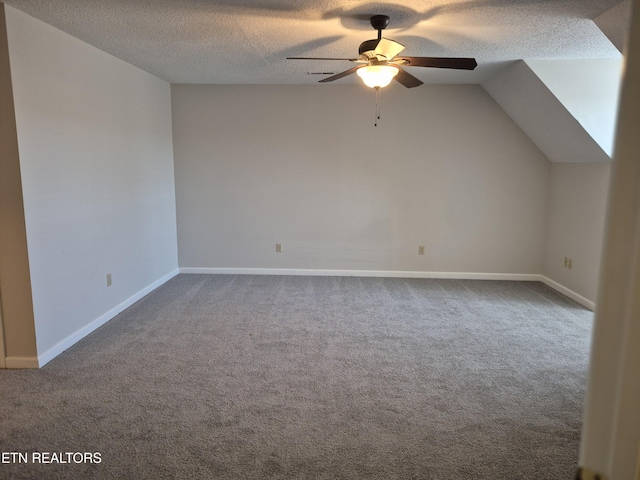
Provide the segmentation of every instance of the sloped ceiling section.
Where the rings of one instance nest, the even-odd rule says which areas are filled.
[[[525,62],[529,67],[544,83],[550,91],[579,123],[608,156],[612,157],[618,103],[623,62],[622,58],[612,59],[539,60],[526,60]]]
[[[546,155],[552,162],[597,162],[610,160],[613,154],[614,137],[623,61],[621,57],[610,59],[533,60],[518,61],[482,84],[485,89],[501,106]]]
[[[607,37],[611,42],[622,54],[624,47],[629,19],[631,4],[631,0],[625,0],[601,14],[594,19],[594,22]]]
[[[552,162],[605,162],[612,158],[620,86],[623,64],[622,55],[607,58],[545,59],[533,59],[517,61],[483,82],[482,86],[513,119]],[[595,18],[593,23],[598,26],[619,51],[623,51],[630,11],[630,0],[625,0]]]
[[[484,82],[482,86],[552,162],[601,162],[611,160],[608,155],[525,61],[519,59],[499,74]]]

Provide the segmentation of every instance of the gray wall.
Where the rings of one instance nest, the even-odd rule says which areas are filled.
[[[6,7],[8,35],[21,171],[38,356],[43,357],[66,345],[89,325],[177,268],[174,185],[169,84],[10,7]],[[112,273],[113,286],[106,286],[106,273]]]
[[[592,301],[596,300],[609,182],[610,163],[563,164],[557,163],[552,165],[550,178],[547,229],[544,266],[543,274],[563,286]],[[571,269],[564,267],[564,256],[572,259],[573,265]]]
[[[542,272],[546,223],[546,200],[550,166],[549,161],[480,86],[430,86],[409,90],[395,84],[382,94],[382,118],[379,127],[373,127],[375,103],[373,91],[360,86],[236,86],[172,85],[172,100],[178,231],[179,263],[181,267],[316,269],[534,274]],[[418,245],[426,245],[426,255],[417,256]],[[282,242],[284,252],[276,255],[274,245]]]
[[[592,309],[596,296],[608,186],[608,173],[611,161],[603,149],[611,151],[619,86],[620,64],[619,59],[582,59],[578,60],[530,60],[517,62],[482,84],[485,89],[529,136],[551,161],[546,225],[545,256],[542,272],[547,283]],[[573,269],[564,268],[564,256],[573,259]],[[571,66],[576,72],[569,72]]]

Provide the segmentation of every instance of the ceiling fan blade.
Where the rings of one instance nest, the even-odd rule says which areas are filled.
[[[398,54],[405,49],[404,45],[392,40],[384,38],[381,38],[377,45],[376,44],[374,54],[383,56],[386,60],[390,60]]]
[[[477,65],[475,58],[457,58],[435,57],[411,57],[403,56],[395,58],[393,63],[398,62],[399,65],[406,66],[430,67],[469,70],[473,70]]]
[[[410,74],[401,68],[397,67],[399,71],[397,75],[393,78],[401,84],[407,88],[411,88],[419,86],[423,84],[423,82],[414,76]]]
[[[359,59],[349,58],[329,58],[325,57],[321,58],[315,57],[287,57],[287,59],[302,60],[326,60],[337,61],[337,60],[354,62],[358,60]]]
[[[350,69],[337,74],[327,78],[320,80],[319,83],[322,83],[331,82],[354,73],[358,69],[362,67],[358,66],[357,66]]]

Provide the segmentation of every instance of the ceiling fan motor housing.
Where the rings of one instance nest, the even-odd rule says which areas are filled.
[[[385,15],[375,15],[370,18],[370,22],[373,28],[377,30],[382,30],[386,28],[389,24],[390,20],[390,17]]]
[[[372,27],[378,31],[378,38],[376,39],[368,40],[362,43],[359,48],[359,52],[360,56],[368,60],[377,59],[375,51],[382,38],[382,30],[388,26],[390,22],[390,17],[385,15],[375,15],[369,18]]]
[[[376,57],[374,52],[377,46],[380,41],[379,39],[371,39],[373,40],[368,40],[362,43],[359,48],[359,54],[365,56],[368,58]]]

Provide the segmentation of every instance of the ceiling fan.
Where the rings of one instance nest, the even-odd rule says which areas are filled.
[[[394,79],[407,88],[414,88],[424,83],[401,67],[429,67],[468,70],[472,70],[478,65],[474,58],[417,57],[407,56],[397,56],[406,47],[395,41],[382,37],[382,30],[389,26],[390,18],[385,15],[375,15],[370,18],[371,26],[378,31],[378,38],[365,41],[359,46],[359,58],[325,58],[303,57],[287,57],[287,59],[302,60],[343,60],[362,64],[327,78],[321,79],[320,83],[331,82],[349,75],[355,73],[362,79],[367,86],[377,89],[386,86]]]

